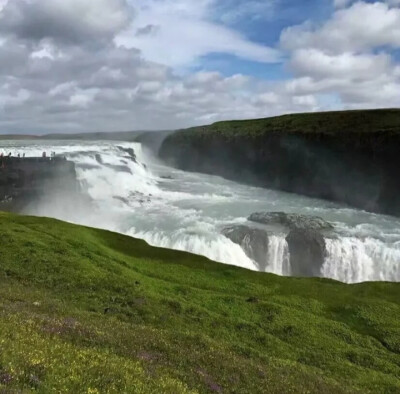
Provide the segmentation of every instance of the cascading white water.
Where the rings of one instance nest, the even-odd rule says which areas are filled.
[[[388,245],[379,240],[371,238],[359,239],[352,237],[342,237],[338,239],[326,239],[327,256],[321,272],[322,276],[336,279],[343,282],[352,283],[357,283],[367,281],[400,281],[400,243]]]
[[[374,280],[400,281],[400,220],[350,209],[326,202],[289,194],[242,185],[213,176],[182,172],[165,166],[154,158],[148,156],[139,143],[114,142],[50,141],[13,141],[5,143],[7,151],[40,157],[43,151],[53,151],[68,158],[76,163],[77,176],[94,202],[95,208],[92,212],[83,211],[71,212],[65,211],[59,200],[53,207],[50,201],[38,211],[28,213],[44,215],[116,231],[144,239],[152,245],[187,251],[206,256],[213,260],[255,270],[258,266],[245,253],[240,246],[232,242],[221,234],[222,228],[234,224],[243,224],[251,213],[261,211],[282,211],[319,216],[335,224],[341,237],[326,240],[327,256],[321,272],[323,276],[351,283]],[[290,275],[289,249],[284,236],[277,234],[269,237],[266,261],[266,271],[282,275]],[[131,147],[136,153],[136,161],[125,151]]]
[[[147,231],[146,233],[133,228],[127,234],[146,240],[150,245],[191,252],[198,255],[202,255],[214,261],[231,264],[252,270],[257,270],[256,265],[252,260],[248,258],[241,247],[222,235],[211,232],[207,233],[197,232],[188,233],[184,230],[179,230],[172,233],[157,232]]]
[[[267,268],[266,271],[272,273],[285,276],[290,275],[290,257],[288,244],[286,240],[284,235],[270,235],[268,238],[268,253],[266,257]]]

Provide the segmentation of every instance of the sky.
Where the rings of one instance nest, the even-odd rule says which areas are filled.
[[[174,129],[232,119],[260,118],[288,113],[346,109],[400,107],[400,0],[367,1],[335,0],[187,0],[0,0],[0,133],[32,134]]]

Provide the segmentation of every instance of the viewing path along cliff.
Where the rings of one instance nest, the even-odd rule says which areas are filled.
[[[37,203],[47,196],[57,193],[67,193],[71,198],[79,194],[79,184],[76,177],[75,164],[61,157],[43,157],[31,158],[7,157],[0,158],[0,210],[7,211],[22,211],[28,205]]]
[[[328,200],[346,204],[367,211],[400,216],[400,200],[398,196],[400,189],[400,110],[396,109],[381,110],[349,111],[287,115],[278,117],[245,121],[220,122],[207,126],[178,131],[165,139],[158,154],[171,165],[183,170],[213,174],[244,183]]]

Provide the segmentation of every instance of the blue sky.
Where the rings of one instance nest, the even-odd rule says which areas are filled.
[[[250,40],[267,45],[274,46],[279,40],[280,35],[283,29],[289,26],[300,24],[307,20],[322,21],[328,18],[334,9],[333,4],[331,0],[303,0],[300,6],[298,1],[292,0],[273,0],[271,1],[259,1],[258,3],[262,5],[260,11],[265,4],[265,13],[258,13],[256,7],[253,12],[250,8],[248,13],[237,14],[236,18],[229,20],[222,20],[224,22],[246,35]],[[215,7],[215,13],[218,15],[222,10],[234,12],[237,9],[246,9],[248,5],[249,1],[237,0],[232,1],[222,2],[227,5],[223,8],[219,6]],[[217,16],[216,20],[221,19]]]
[[[37,133],[179,128],[227,119],[240,119],[273,116],[283,113],[400,106],[400,0],[302,0],[140,0],[99,0],[93,1],[71,0],[0,0],[0,133],[14,132]]]

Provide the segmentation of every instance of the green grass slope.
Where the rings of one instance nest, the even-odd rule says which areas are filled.
[[[142,393],[295,393],[400,392],[400,284],[373,283],[350,286],[328,280],[286,278],[256,273],[217,263],[185,253],[150,247],[145,242],[109,232],[77,226],[49,219],[26,217],[0,213],[0,392]]]
[[[208,126],[195,127],[190,129],[184,130],[181,132],[192,131],[202,134],[218,134],[226,136],[244,135],[253,136],[261,135],[272,132],[303,134],[311,133],[324,134],[333,134],[358,132],[356,133],[385,132],[400,133],[400,109],[379,109],[375,110],[363,110],[323,112],[292,114],[268,118],[249,120],[228,121],[218,122]]]

